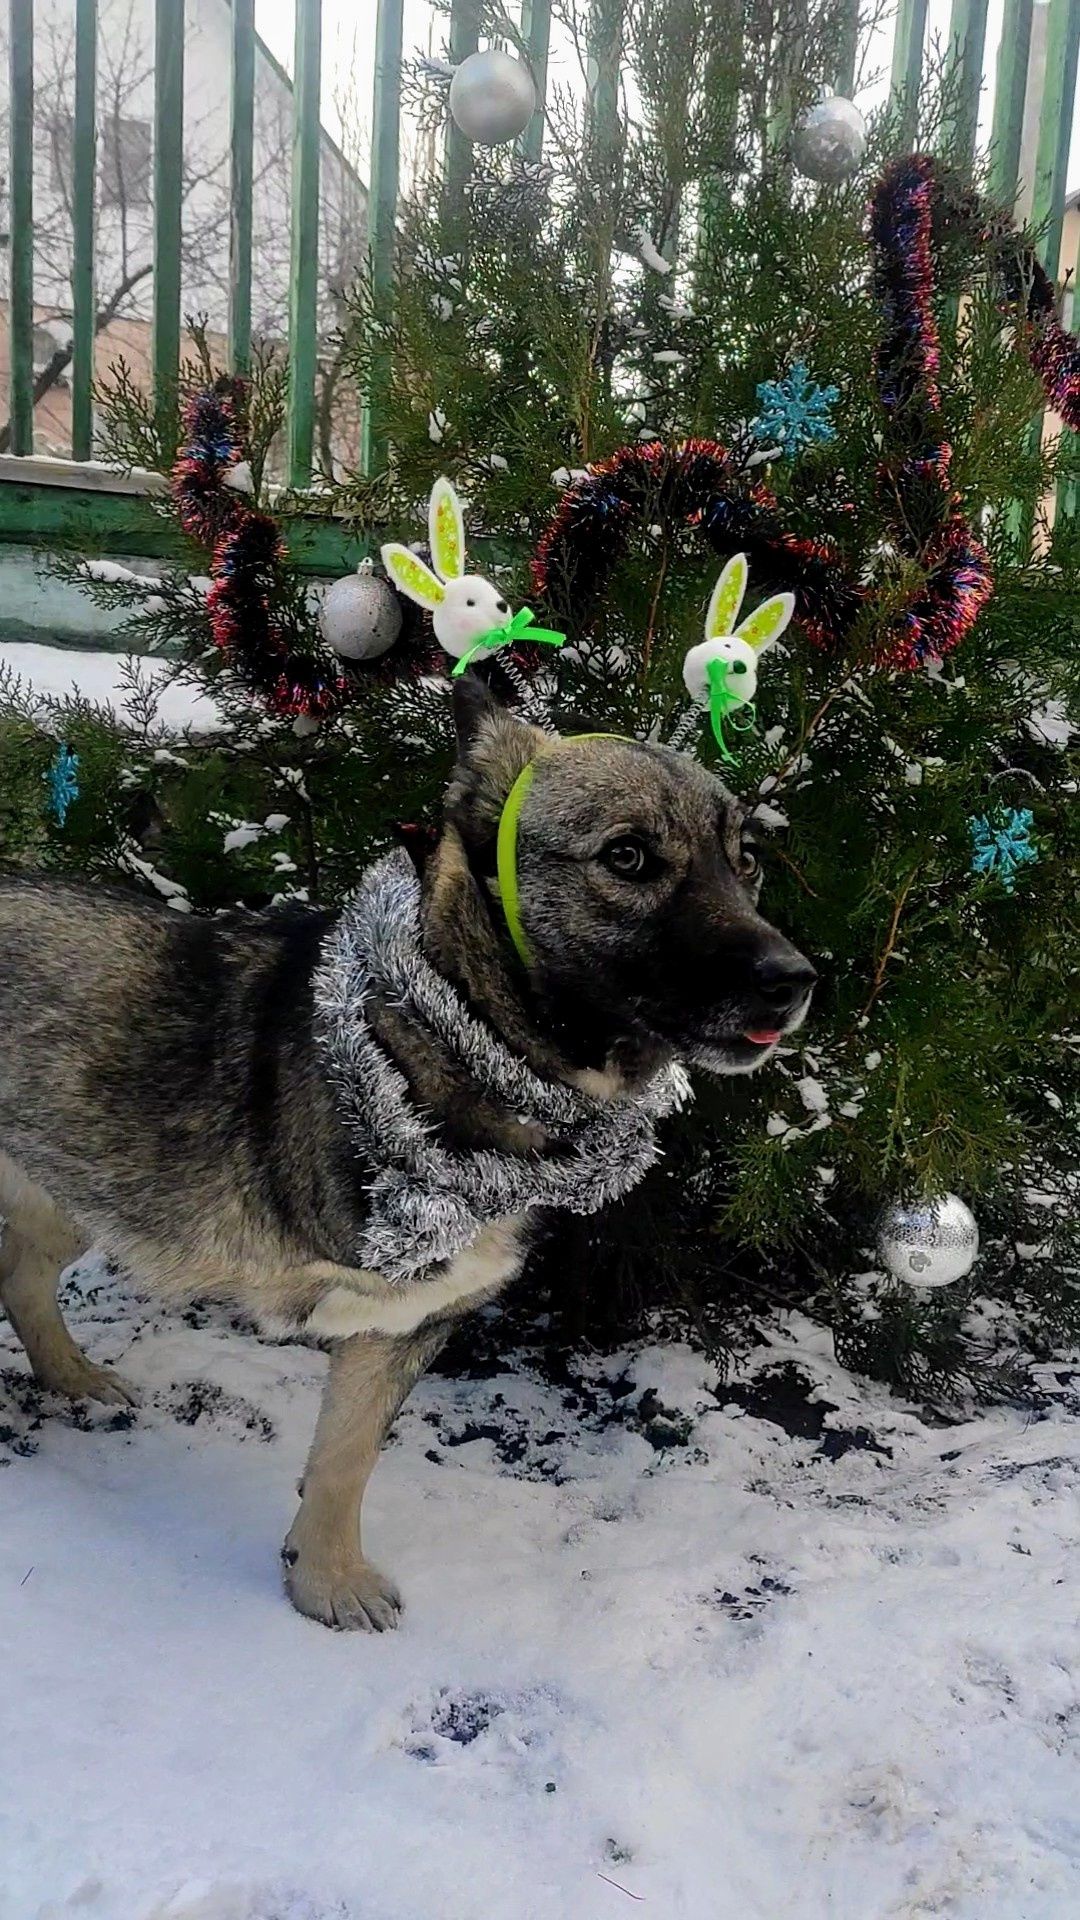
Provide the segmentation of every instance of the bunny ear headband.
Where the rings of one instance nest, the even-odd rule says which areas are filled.
[[[753,724],[753,703],[757,687],[757,661],[762,652],[777,641],[788,626],[794,612],[795,594],[787,591],[766,599],[736,628],[748,581],[747,555],[739,553],[727,562],[714,588],[706,615],[704,640],[686,652],[683,668],[684,683],[695,705],[709,711],[713,733],[724,761],[733,765],[735,757],[724,735],[725,720],[737,731],[747,731]],[[745,716],[736,721],[736,712]]]
[[[412,550],[397,542],[383,545],[380,556],[388,576],[402,594],[430,611],[436,641],[456,660],[452,676],[460,676],[478,655],[527,641],[561,647],[566,636],[536,625],[532,611],[524,607],[512,616],[499,588],[481,575],[467,573],[463,514],[460,499],[448,478],[441,477],[434,483],[429,500],[428,527],[432,563],[430,567]]]

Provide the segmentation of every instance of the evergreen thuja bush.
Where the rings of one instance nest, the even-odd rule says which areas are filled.
[[[573,1334],[613,1337],[658,1311],[723,1353],[758,1313],[798,1301],[830,1323],[843,1359],[924,1397],[1009,1386],[1013,1355],[1057,1351],[1080,1333],[1076,1196],[1080,1071],[1077,783],[1080,771],[1080,520],[1066,508],[1080,467],[1073,435],[1040,441],[1029,429],[1045,403],[1018,320],[1008,327],[986,222],[936,232],[932,316],[940,352],[938,427],[953,498],[988,554],[994,593],[948,658],[900,671],[882,643],[929,576],[933,549],[913,483],[896,506],[911,412],[885,415],[877,362],[886,322],[867,232],[867,196],[894,143],[887,113],[872,123],[863,170],[841,186],[821,189],[795,172],[784,129],[830,74],[830,7],[799,7],[801,63],[784,65],[785,11],[748,15],[740,62],[721,59],[707,0],[658,0],[629,11],[616,165],[575,93],[553,102],[544,180],[505,152],[478,163],[465,201],[426,179],[403,210],[394,299],[361,282],[353,291],[339,358],[358,386],[377,380],[390,455],[379,471],[327,474],[317,500],[273,498],[281,521],[316,507],[355,526],[358,547],[420,538],[431,481],[446,471],[469,502],[468,543],[513,601],[562,620],[570,641],[550,675],[552,707],[566,721],[683,742],[723,773],[755,812],[766,870],[764,909],[820,965],[821,981],[806,1030],[759,1076],[705,1083],[644,1190],[600,1223],[569,1226],[539,1253],[536,1280]],[[403,821],[434,824],[452,750],[446,696],[421,675],[370,677],[347,708],[305,738],[245,694],[212,644],[198,578],[209,556],[189,542],[149,611],[130,584],[97,585],[125,620],[215,693],[225,724],[214,738],[177,740],[73,707],[44,716],[9,696],[1,716],[0,857],[8,864],[165,878],[196,911],[296,896],[335,903]],[[792,539],[828,544],[866,600],[828,645],[794,626],[761,665],[754,731],[738,735],[737,766],[725,769],[705,723],[688,730],[681,663],[700,634],[719,558],[659,488],[604,552],[598,593],[542,596],[529,560],[580,471],[640,443],[674,449],[696,436],[738,451],[745,491],[766,486]],[[891,1199],[949,1191],[963,1195],[979,1218],[984,1251],[968,1279],[936,1295],[895,1282],[877,1264],[874,1221]],[[826,438],[777,453],[756,428],[763,382],[784,382],[798,363],[830,400]],[[79,747],[84,790],[64,832],[42,817],[42,777],[59,730]],[[977,822],[1030,811],[1030,860],[977,871]],[[149,413],[128,382],[102,394],[114,454],[145,448]],[[282,385],[271,359],[261,361],[252,396],[263,506]],[[283,569],[279,596],[297,631],[314,623],[301,582]],[[949,121],[933,75],[919,107],[924,145]]]

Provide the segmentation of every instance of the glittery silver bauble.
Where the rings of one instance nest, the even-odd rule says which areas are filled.
[[[449,92],[450,113],[457,127],[470,140],[480,145],[493,146],[510,141],[524,131],[536,108],[536,95],[533,81],[526,67],[510,55],[498,49],[486,49],[470,55],[455,69]]]
[[[831,96],[806,110],[794,129],[792,143],[794,162],[803,174],[816,181],[836,185],[854,173],[862,159],[867,141],[866,123],[858,108],[843,96]]]
[[[386,581],[362,570],[334,581],[325,591],[319,613],[319,625],[324,638],[340,657],[355,661],[373,660],[386,652],[398,637],[402,623],[402,610],[396,595]]]
[[[933,1199],[889,1204],[882,1214],[877,1229],[877,1251],[882,1264],[896,1277],[918,1287],[942,1287],[959,1280],[969,1272],[979,1252],[979,1230],[973,1213],[958,1196],[948,1193]]]

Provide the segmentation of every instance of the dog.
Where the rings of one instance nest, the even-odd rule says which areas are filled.
[[[330,1345],[328,1377],[295,1519],[282,1550],[286,1591],[299,1612],[334,1627],[381,1630],[397,1624],[400,1593],[363,1555],[359,1515],[365,1487],[388,1429],[413,1384],[461,1316],[491,1299],[521,1272],[535,1217],[530,1209],[483,1222],[470,1243],[404,1287],[355,1259],[373,1191],[317,1031],[316,986],[338,918],[316,910],[183,917],[134,893],[17,876],[0,882],[0,1301],[42,1385],[70,1396],[125,1403],[132,1389],[81,1352],[63,1322],[55,1294],[61,1269],[92,1243],[167,1302],[214,1296],[275,1327],[316,1335]],[[816,976],[808,960],[758,913],[761,873],[743,809],[712,773],[672,750],[602,735],[563,740],[524,722],[471,675],[454,689],[458,746],[441,832],[419,875],[418,935],[426,961],[482,1028],[560,1098],[583,1097],[604,1114],[677,1060],[721,1074],[753,1071],[805,1017]],[[548,1128],[493,1095],[438,1038],[388,994],[367,1007],[371,1034],[423,1121],[422,1140],[457,1155],[494,1154],[528,1170],[556,1151]],[[516,829],[516,886],[529,943],[527,962],[516,952],[499,886],[499,838],[508,796],[529,767],[533,784]]]

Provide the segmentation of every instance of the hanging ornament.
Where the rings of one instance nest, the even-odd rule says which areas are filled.
[[[792,149],[796,166],[807,177],[824,184],[835,185],[850,177],[857,169],[863,157],[867,141],[867,126],[862,114],[850,100],[834,94],[812,106],[800,117],[793,132]]]
[[[688,693],[698,707],[709,710],[713,733],[724,761],[734,765],[735,758],[725,738],[725,722],[741,732],[753,727],[753,703],[757,688],[757,660],[763,650],[777,641],[792,619],[796,599],[793,593],[778,594],[765,601],[735,629],[748,582],[748,557],[740,552],[725,565],[712,594],[706,616],[705,639],[685,654],[683,676]]]
[[[973,1213],[959,1197],[948,1192],[940,1197],[910,1202],[896,1202],[885,1208],[878,1222],[877,1251],[882,1264],[895,1277],[918,1287],[943,1287],[964,1278],[972,1268],[979,1251],[979,1230]]]
[[[429,502],[429,542],[433,565],[429,567],[414,551],[398,543],[389,543],[381,548],[382,565],[400,593],[431,611],[435,639],[457,662],[454,673],[462,673],[475,657],[489,651],[535,642],[561,647],[565,636],[535,625],[532,611],[522,608],[514,615],[498,587],[480,575],[465,573],[466,555],[462,505],[450,481],[442,476],[434,483]]]
[[[354,573],[331,582],[323,595],[319,611],[319,624],[323,638],[339,657],[352,661],[374,660],[388,651],[398,637],[402,626],[402,609],[397,596],[386,581],[374,575],[370,562],[366,562]]]
[[[59,827],[64,827],[69,809],[79,797],[78,770],[80,757],[65,744],[61,744],[58,748],[51,764],[44,777],[49,789],[49,804]]]
[[[1022,867],[1035,863],[1038,858],[1038,849],[1031,839],[1033,815],[1030,809],[1008,809],[1000,805],[990,814],[972,818],[969,822],[972,845],[972,870],[975,874],[999,880],[1007,894],[1014,892],[1016,876]]]
[[[471,54],[455,69],[449,92],[450,113],[456,126],[470,140],[480,145],[495,146],[511,141],[523,132],[536,108],[536,93],[531,74],[522,63],[502,50],[489,48]]]
[[[780,380],[763,382],[758,385],[756,395],[761,411],[752,424],[752,432],[760,445],[778,444],[786,457],[793,458],[806,446],[826,443],[836,437],[831,418],[831,409],[839,397],[839,389],[833,385],[822,387],[811,381],[805,364],[800,361],[793,364],[789,372]]]

